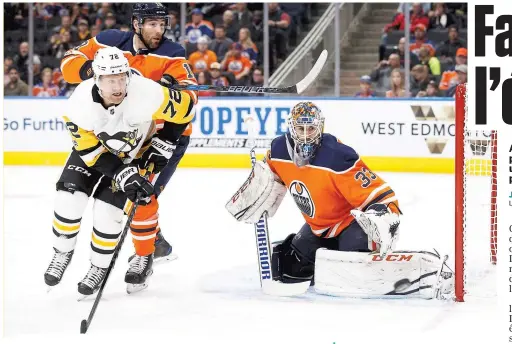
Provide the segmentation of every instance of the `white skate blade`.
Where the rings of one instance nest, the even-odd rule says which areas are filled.
[[[147,277],[145,282],[141,284],[137,284],[127,283],[127,288],[126,290],[128,294],[133,294],[141,291],[147,288],[149,284],[149,281],[152,275],[153,275],[153,271],[151,271],[151,272]]]
[[[174,254],[171,253],[171,254],[164,257],[156,258],[153,263],[154,265],[163,263],[173,261],[179,258],[178,257],[178,256]]]
[[[311,282],[309,281],[297,283],[287,283],[287,284],[277,281],[270,280],[262,281],[262,290],[264,294],[275,296],[294,296],[303,294],[307,292],[310,286]]]
[[[82,294],[79,293],[79,295],[77,299],[78,303],[79,302],[86,300],[90,297],[94,296],[96,294],[94,293],[90,295],[86,295]]]

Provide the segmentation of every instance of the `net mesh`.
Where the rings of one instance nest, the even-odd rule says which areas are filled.
[[[463,157],[457,157],[463,159],[462,167],[464,171],[455,171],[462,174],[463,185],[462,190],[462,206],[462,248],[463,271],[456,271],[456,274],[463,273],[463,297],[491,297],[497,295],[494,279],[494,269],[492,265],[496,263],[497,242],[496,189],[497,136],[495,131],[480,131],[468,129],[468,123],[466,95],[464,86],[457,102],[457,107],[464,107],[458,110],[463,115],[463,121],[459,118],[456,125],[463,125]],[[461,154],[460,150],[457,154]]]

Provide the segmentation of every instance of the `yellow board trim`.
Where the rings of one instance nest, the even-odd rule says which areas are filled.
[[[376,171],[395,172],[447,173],[454,173],[454,158],[390,157],[362,157],[363,161],[372,169]],[[180,162],[179,167],[192,168],[251,168],[249,154],[203,154],[187,153]],[[70,152],[4,152],[4,165],[55,166],[63,166]],[[258,154],[257,158],[262,159],[264,154]]]

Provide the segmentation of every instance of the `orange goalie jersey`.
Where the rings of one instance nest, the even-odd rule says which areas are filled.
[[[322,134],[322,145],[317,150],[316,155],[310,164],[299,168],[293,162],[287,150],[286,135],[279,136],[273,141],[265,159],[270,168],[285,184],[306,221],[310,226],[314,234],[323,238],[332,238],[338,236],[354,219],[350,213],[352,209],[366,210],[369,205],[376,203],[382,203],[387,204],[392,202],[397,206],[390,206],[391,210],[398,213],[398,202],[392,189],[386,182],[370,170],[352,148],[342,143],[335,137],[329,134]]]
[[[110,46],[115,46],[124,52],[124,55],[128,60],[133,73],[140,75],[158,82],[164,74],[168,74],[172,76],[181,84],[186,84],[197,85],[197,82],[187,61],[184,48],[179,44],[162,37],[162,41],[158,48],[153,50],[135,51],[133,41],[135,32],[125,32],[118,30],[105,30],[94,37],[86,41],[80,45],[66,52],[61,62],[61,69],[64,79],[69,83],[76,84],[81,82],[85,79],[90,78],[92,74],[92,68],[82,68],[87,60],[93,60],[95,54],[99,49]],[[191,96],[195,103],[197,103],[197,91],[186,91]],[[183,135],[190,135],[191,131],[190,123]],[[159,121],[158,129],[163,126],[163,122]]]

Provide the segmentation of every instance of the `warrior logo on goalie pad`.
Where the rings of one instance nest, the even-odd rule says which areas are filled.
[[[306,186],[303,182],[296,180],[291,182],[289,189],[292,196],[296,204],[301,212],[310,217],[314,219],[315,213],[315,206],[310,193]]]

